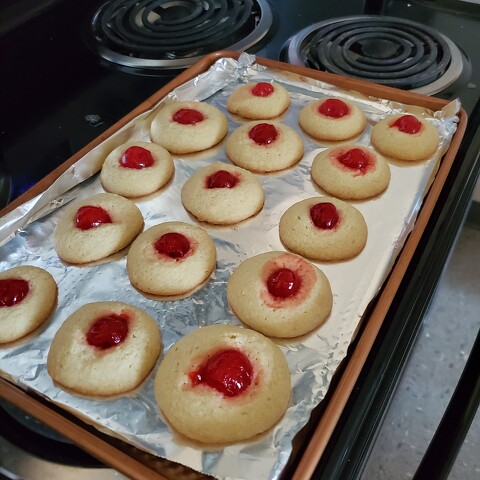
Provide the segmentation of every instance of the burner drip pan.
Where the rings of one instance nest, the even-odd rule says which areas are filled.
[[[272,16],[270,8],[265,0],[110,0],[101,6],[94,15],[90,27],[92,37],[89,42],[94,50],[103,58],[116,64],[128,67],[151,69],[178,69],[190,66],[206,54],[217,50],[226,49],[242,51],[260,41],[267,34],[272,22]]]
[[[379,16],[353,16],[339,18],[315,24],[301,31],[287,42],[282,51],[283,60],[294,64],[332,73],[354,77],[380,84],[403,89],[420,91],[431,94],[436,93],[452,83],[460,76],[463,64],[461,53],[452,41],[433,29],[412,21],[393,17]]]

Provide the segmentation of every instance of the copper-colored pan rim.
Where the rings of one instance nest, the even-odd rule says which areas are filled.
[[[417,246],[425,230],[426,225],[454,161],[466,128],[467,116],[462,108],[459,113],[459,122],[449,148],[442,160],[434,182],[425,198],[414,227],[405,244],[382,291],[379,296],[334,391],[306,448],[301,457],[291,480],[310,478],[330,438],[362,369]],[[58,431],[97,458],[130,477],[138,479],[167,479],[162,474],[140,460],[119,450],[101,438],[83,428],[80,422],[73,421],[38,401],[32,396],[4,379],[0,379],[0,395]],[[206,56],[174,79],[48,175],[37,184],[2,210],[0,216],[12,210],[45,190],[71,165],[138,115],[150,109],[173,89],[207,70],[220,58],[238,58],[239,52],[219,51]],[[341,88],[380,98],[395,100],[405,104],[422,106],[436,111],[447,105],[449,101],[370,83],[360,80],[312,70],[258,57],[257,62],[270,68],[287,71],[333,84]]]

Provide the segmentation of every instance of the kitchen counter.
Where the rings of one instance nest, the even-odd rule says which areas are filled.
[[[468,217],[462,228],[423,323],[418,337],[367,462],[361,480],[399,479],[412,478],[422,459],[452,395],[470,354],[473,343],[480,329],[480,299],[478,287],[480,283],[480,257],[478,253],[480,242],[480,223]],[[480,461],[478,454],[480,447],[480,410],[470,428],[449,477],[453,480],[472,480],[480,477]]]

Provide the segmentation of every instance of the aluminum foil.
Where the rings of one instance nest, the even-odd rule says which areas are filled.
[[[279,477],[289,457],[295,435],[308,422],[311,411],[324,398],[335,370],[344,357],[366,307],[378,292],[413,226],[423,198],[456,129],[459,101],[454,101],[441,111],[433,112],[342,90],[327,84],[279,70],[272,70],[256,64],[254,56],[243,54],[238,61],[228,58],[220,59],[208,71],[174,90],[151,111],[145,112],[83,157],[42,194],[0,219],[0,270],[25,264],[43,267],[53,275],[59,286],[58,308],[44,328],[28,338],[0,350],[0,373],[26,390],[31,389],[109,434],[120,438],[148,452],[222,479],[274,479]],[[292,398],[286,415],[272,430],[254,440],[220,448],[206,449],[174,436],[164,422],[154,399],[153,384],[155,369],[140,387],[129,395],[107,400],[90,399],[70,394],[55,386],[47,373],[46,364],[50,343],[62,322],[84,304],[95,301],[120,300],[142,308],[157,320],[162,333],[165,352],[180,338],[196,327],[218,323],[240,324],[227,306],[226,283],[233,269],[246,258],[270,250],[284,250],[278,235],[278,219],[290,205],[303,199],[325,194],[311,182],[310,169],[314,156],[329,146],[309,139],[298,127],[298,111],[309,101],[331,94],[355,101],[367,114],[369,124],[357,143],[368,146],[372,125],[387,115],[409,110],[419,111],[437,127],[441,136],[441,144],[435,156],[424,161],[406,165],[391,163],[391,181],[387,190],[379,196],[366,201],[352,202],[364,214],[369,230],[368,242],[361,254],[348,261],[333,263],[316,263],[329,278],[334,296],[333,310],[327,322],[313,333],[298,339],[277,342],[286,356],[292,375]],[[132,139],[149,141],[149,126],[155,112],[165,102],[180,100],[205,100],[226,112],[226,99],[237,86],[248,81],[272,81],[280,82],[290,91],[292,104],[281,120],[298,131],[305,143],[305,154],[298,166],[279,173],[258,176],[265,190],[265,207],[259,215],[234,227],[214,227],[203,224],[216,243],[218,255],[217,267],[208,284],[189,298],[171,302],[160,302],[143,297],[128,282],[125,257],[100,265],[80,267],[65,266],[58,258],[53,247],[52,233],[66,203],[103,191],[97,173],[107,154],[118,145]],[[215,161],[226,161],[224,142],[203,153],[175,157],[175,173],[173,181],[161,191],[136,202],[145,217],[145,229],[165,221],[198,222],[183,209],[180,198],[182,185],[196,169]],[[230,133],[244,121],[228,114]]]

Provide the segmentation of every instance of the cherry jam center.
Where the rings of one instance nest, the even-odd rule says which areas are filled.
[[[79,208],[76,215],[76,219],[75,219],[77,228],[82,230],[86,230],[98,227],[104,224],[113,223],[108,213],[102,208],[97,206],[93,206],[87,205]]]
[[[19,303],[26,297],[29,292],[29,284],[26,280],[20,279],[13,279],[8,278],[4,279],[0,279],[0,307],[10,307],[15,305]]]
[[[150,151],[142,147],[138,146],[131,146],[125,151],[121,157],[119,162],[121,166],[125,168],[136,169],[141,169],[151,167],[154,163],[154,159]]]
[[[225,170],[220,170],[207,177],[207,188],[211,189],[224,188],[232,188],[236,186],[238,182],[238,178],[231,173]]]
[[[274,125],[266,123],[260,123],[251,128],[249,132],[249,138],[259,145],[266,145],[270,144],[275,141],[278,135],[278,132]]]
[[[295,273],[295,272],[287,268],[280,268],[270,275],[267,281],[267,286],[268,290],[274,297],[285,298],[292,296],[297,292],[301,284],[300,278]]]
[[[326,202],[322,202],[324,203],[319,203],[311,207],[310,211],[310,215],[313,222],[315,226],[321,229],[333,229],[337,224],[339,220],[339,216],[336,207],[332,203]]]
[[[200,122],[204,120],[204,115],[200,111],[193,109],[179,109],[173,116],[173,121],[185,125],[192,125]]]
[[[362,149],[354,148],[337,157],[340,162],[345,166],[351,169],[358,170],[365,170],[369,165],[369,157]]]
[[[272,94],[274,90],[274,88],[270,83],[264,82],[260,82],[255,85],[255,87],[251,90],[253,95],[259,97],[266,97]]]
[[[396,127],[400,131],[404,133],[410,134],[414,134],[420,131],[422,125],[420,121],[416,117],[412,115],[404,115],[397,119],[390,127]]]
[[[336,99],[328,99],[322,103],[319,107],[319,111],[322,115],[333,118],[341,118],[349,113],[349,108],[347,104],[340,100]]]
[[[170,232],[163,235],[156,241],[154,245],[156,250],[160,253],[168,256],[175,259],[183,258],[190,250],[190,243],[188,239],[183,235],[179,233],[174,232]]]
[[[229,349],[217,352],[202,366],[195,372],[190,373],[190,378],[193,385],[205,384],[228,397],[233,397],[237,396],[247,389],[251,384],[253,373],[253,368],[250,362],[246,356],[238,350]]]
[[[98,318],[91,326],[86,335],[88,344],[94,347],[104,350],[120,344],[124,341],[128,333],[128,316],[124,314],[110,314]]]

